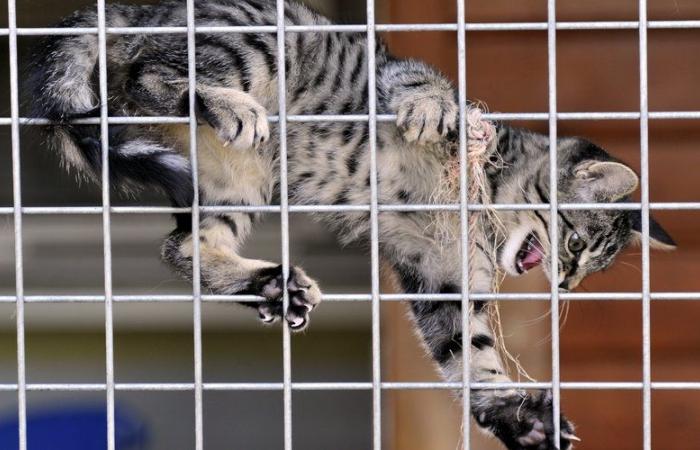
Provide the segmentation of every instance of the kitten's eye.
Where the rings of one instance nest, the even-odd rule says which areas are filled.
[[[578,236],[580,235],[575,232],[570,235],[568,242],[568,250],[575,254],[581,252],[586,246],[586,242]]]

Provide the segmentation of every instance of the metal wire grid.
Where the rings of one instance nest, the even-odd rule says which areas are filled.
[[[507,23],[465,23],[465,0],[457,0],[457,23],[425,24],[375,24],[374,0],[367,0],[367,24],[351,25],[284,26],[284,1],[277,0],[277,25],[265,26],[202,27],[194,25],[194,0],[187,0],[187,27],[106,27],[105,0],[98,0],[98,26],[85,28],[17,28],[15,0],[8,0],[8,28],[0,28],[0,35],[9,37],[11,116],[0,119],[0,125],[11,126],[13,207],[0,208],[0,215],[14,215],[16,294],[12,296],[0,296],[0,303],[16,303],[17,351],[17,383],[0,384],[0,391],[16,391],[18,396],[19,449],[26,450],[26,393],[37,391],[106,391],[108,450],[115,448],[114,399],[115,391],[194,391],[196,450],[204,449],[202,391],[253,391],[282,390],[284,405],[284,449],[292,449],[292,390],[372,390],[373,449],[381,450],[381,391],[402,389],[461,389],[464,395],[463,448],[469,450],[469,389],[531,388],[553,390],[555,430],[558,434],[561,389],[590,389],[641,390],[643,394],[643,450],[651,450],[651,390],[700,389],[700,382],[651,382],[650,335],[650,300],[700,300],[700,292],[651,292],[649,257],[649,210],[700,210],[700,202],[649,202],[648,125],[649,119],[700,119],[700,111],[649,111],[647,79],[647,29],[700,28],[700,21],[647,21],[646,0],[639,0],[639,21],[602,22],[556,22],[556,0],[548,0],[547,22]],[[484,208],[466,203],[466,164],[461,164],[460,203],[445,205],[379,205],[377,197],[376,122],[393,121],[396,116],[376,114],[374,33],[384,31],[457,31],[458,55],[458,85],[460,104],[460,157],[463,162],[466,155],[465,111],[466,91],[466,31],[547,31],[548,51],[548,112],[486,114],[494,120],[548,120],[550,140],[550,204],[501,204],[494,207],[504,210],[549,210],[552,222],[550,240],[557,241],[557,210],[580,209],[642,209],[642,292],[612,293],[559,293],[555,283],[548,294],[470,294],[468,290],[467,213]],[[280,213],[283,275],[286,280],[289,272],[289,213],[369,211],[371,224],[371,294],[324,294],[323,301],[359,301],[372,302],[372,382],[294,383],[291,374],[291,343],[288,324],[283,325],[283,379],[281,383],[205,383],[202,376],[201,311],[202,302],[232,302],[259,301],[259,297],[242,295],[201,295],[198,226],[200,211]],[[188,117],[108,117],[107,104],[106,36],[111,34],[186,33],[188,42],[189,95],[194,97],[196,33],[277,33],[279,78],[279,114],[268,119],[279,123],[281,166],[280,175],[281,205],[212,207],[198,205],[196,121],[193,109],[195,103],[191,97]],[[99,49],[99,75],[100,117],[75,121],[102,126],[102,186],[108,186],[109,175],[107,129],[110,124],[187,123],[190,130],[190,149],[195,197],[191,208],[148,207],[111,207],[109,189],[103,188],[101,207],[22,207],[19,126],[49,124],[48,119],[19,117],[17,67],[17,36],[97,34]],[[552,378],[551,382],[469,383],[469,352],[464,354],[463,382],[386,382],[381,380],[380,355],[380,302],[405,300],[462,301],[464,336],[468,336],[467,302],[479,300],[544,301],[551,302]],[[628,204],[558,204],[556,193],[556,141],[558,120],[640,120],[642,201]],[[370,165],[370,205],[289,205],[287,195],[286,122],[356,121],[369,123]],[[380,294],[379,286],[378,213],[385,211],[425,211],[446,210],[459,212],[462,226],[462,294]],[[284,39],[286,32],[366,32],[368,37],[368,115],[286,115]],[[559,374],[559,299],[643,301],[643,376],[641,382],[561,382]],[[562,30],[595,30],[638,29],[639,37],[640,108],[638,112],[558,112],[556,101],[556,32]],[[111,214],[175,213],[192,212],[194,240],[193,295],[113,295],[111,274]],[[101,214],[103,219],[105,295],[64,296],[60,295],[24,295],[22,240],[22,217],[26,214]],[[122,302],[193,302],[194,342],[194,383],[116,383],[114,378],[112,305]],[[24,304],[63,302],[103,302],[105,307],[105,383],[26,383]],[[553,245],[551,278],[557,280],[558,247]],[[288,303],[286,291],[283,300],[285,309]]]

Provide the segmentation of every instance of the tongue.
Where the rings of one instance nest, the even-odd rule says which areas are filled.
[[[541,263],[542,259],[542,254],[540,250],[534,245],[531,250],[525,256],[522,261],[523,268],[527,271],[537,266]]]

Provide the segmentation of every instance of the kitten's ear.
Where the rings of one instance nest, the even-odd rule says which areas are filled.
[[[634,191],[637,187],[639,182],[639,178],[632,169],[622,163],[607,161],[587,161],[580,164],[573,170],[576,177],[585,182],[581,188],[588,190],[593,198],[604,199],[613,202],[622,199]]]
[[[650,247],[654,249],[663,250],[674,250],[677,246],[673,239],[661,226],[654,218],[650,216],[649,223]],[[641,245],[642,235],[641,212],[640,210],[631,211],[631,228],[633,232],[633,243]]]

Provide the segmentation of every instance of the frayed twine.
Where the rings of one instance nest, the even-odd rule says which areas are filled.
[[[469,212],[469,258],[473,261],[480,247],[477,236],[492,236],[481,243],[481,248],[487,251],[493,267],[497,270],[493,278],[492,292],[497,292],[505,274],[498,272],[497,249],[506,237],[505,227],[494,209],[488,207],[491,202],[486,171],[489,166],[502,167],[502,161],[497,150],[497,131],[495,125],[483,117],[485,105],[468,105],[466,121],[467,127],[467,199],[469,204],[487,205],[483,210]],[[516,357],[506,349],[500,313],[496,302],[487,302],[486,310],[496,335],[497,348],[503,359],[511,363],[518,375],[534,381],[526,372]],[[460,160],[458,152],[454,152],[455,156],[447,164],[445,185],[439,188],[440,192],[437,196],[442,200],[459,192],[460,172]],[[454,244],[457,237],[447,230],[455,230],[447,223],[454,220],[454,216],[447,213],[438,218],[438,229],[446,231],[445,241],[450,241]],[[474,286],[474,271],[469,272],[469,287]]]

